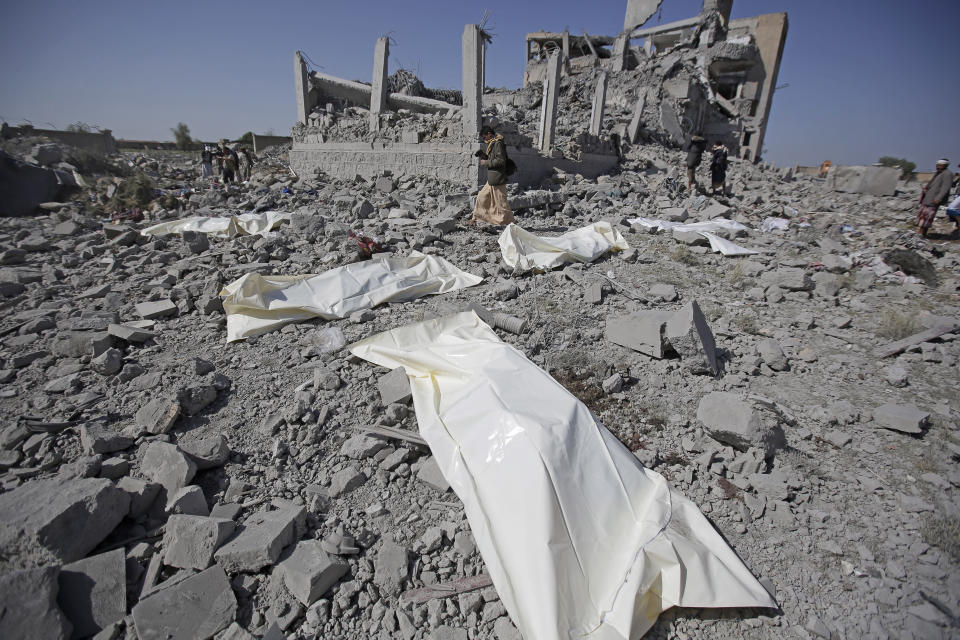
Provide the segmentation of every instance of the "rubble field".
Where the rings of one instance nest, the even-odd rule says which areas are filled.
[[[261,153],[248,183],[225,185],[200,179],[199,159],[188,154],[122,154],[80,168],[68,149],[40,140],[4,142],[10,156],[78,176],[72,194],[41,205],[38,214],[0,218],[0,632],[4,638],[188,638],[514,640],[520,637],[488,576],[463,509],[419,435],[407,377],[352,356],[345,346],[389,329],[477,308],[505,340],[570,391],[642,462],[694,502],[779,603],[780,609],[670,609],[644,637],[665,639],[858,638],[956,638],[960,617],[960,444],[956,379],[960,347],[960,249],[942,217],[924,240],[911,229],[920,186],[902,183],[894,197],[834,192],[823,179],[731,159],[726,196],[686,193],[682,152],[651,143],[630,147],[615,173],[592,180],[558,172],[537,191],[509,190],[518,226],[538,236],[556,236],[603,220],[623,235],[629,248],[543,272],[506,267],[497,241],[503,229],[466,226],[476,192],[432,178],[339,179],[291,174],[283,146]],[[222,289],[245,274],[312,275],[383,254],[404,256],[413,251],[439,257],[484,280],[476,286],[358,311],[341,320],[305,319],[245,340],[227,342]],[[262,235],[140,234],[151,225],[192,216],[218,217],[268,211],[290,213],[289,220]],[[640,219],[677,223],[736,221],[710,233],[754,254],[714,253],[709,237],[695,230],[645,224]],[[706,161],[699,182],[710,182]]]

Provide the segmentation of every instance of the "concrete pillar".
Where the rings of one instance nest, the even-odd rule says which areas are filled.
[[[375,131],[380,129],[380,113],[386,109],[389,47],[389,37],[379,37],[375,47],[370,110],[370,128]]]
[[[564,69],[568,74],[571,72],[570,63],[570,43],[569,32],[566,28],[562,36],[562,41],[563,61]]]
[[[554,139],[559,93],[559,88],[561,76],[561,52],[555,52],[549,56],[546,73],[543,83],[543,91],[539,135],[538,139],[540,152],[545,155],[549,155],[552,150]]]
[[[478,24],[469,24],[465,26],[462,38],[462,90],[463,112],[463,135],[470,140],[476,140],[479,134],[482,118],[481,114],[482,98],[482,39]]]
[[[627,33],[621,33],[614,41],[612,57],[610,63],[610,70],[614,72],[623,71],[627,66],[626,62],[629,51],[629,38]]]
[[[480,82],[481,108],[482,110],[482,97],[485,87],[486,56],[487,46],[486,40],[481,37],[481,59],[480,67],[481,65]]]
[[[308,104],[309,86],[309,78],[305,62],[300,51],[296,51],[294,57],[294,72],[297,96],[298,122],[305,125],[312,105]]]
[[[606,72],[601,71],[596,86],[594,95],[589,128],[589,133],[594,136],[599,136],[604,113],[608,76]]]
[[[640,129],[642,115],[645,105],[647,94],[646,90],[641,90],[637,100],[627,132],[628,140],[631,144],[635,143]]]

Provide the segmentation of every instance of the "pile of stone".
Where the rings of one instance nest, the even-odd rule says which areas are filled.
[[[405,376],[352,358],[342,347],[384,329],[480,307],[502,336],[578,396],[637,457],[696,503],[780,601],[782,612],[663,615],[650,637],[948,637],[960,613],[957,530],[960,519],[958,410],[952,382],[960,351],[957,244],[918,238],[907,231],[916,193],[879,197],[832,192],[823,181],[762,166],[731,164],[731,196],[714,199],[677,189],[681,154],[652,144],[633,147],[618,173],[593,181],[558,173],[542,191],[510,192],[521,227],[548,236],[603,220],[619,225],[631,248],[590,264],[517,277],[501,263],[496,231],[465,227],[475,194],[434,179],[338,179],[290,176],[279,157],[247,183],[226,188],[202,184],[192,157],[169,161],[182,175],[143,163],[161,190],[186,189],[175,207],[149,206],[144,222],[104,223],[102,206],[68,202],[41,215],[0,220],[0,597],[9,613],[0,617],[0,637],[84,637],[510,639],[519,637],[479,557],[464,511],[419,436]],[[430,252],[486,279],[479,287],[367,311],[342,321],[310,320],[246,341],[226,345],[220,288],[246,273],[306,275],[363,258],[349,231],[377,238],[387,253]],[[138,229],[164,218],[272,210],[294,212],[293,223],[263,237],[141,236]],[[747,258],[728,258],[668,234],[650,234],[628,224],[633,217],[698,220],[725,218],[745,224],[742,241],[760,252]],[[113,183],[88,179],[95,200]]]

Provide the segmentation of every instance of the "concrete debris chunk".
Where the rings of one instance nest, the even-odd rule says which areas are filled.
[[[362,471],[351,465],[337,472],[332,476],[329,491],[329,495],[334,498],[350,492],[361,486],[367,481],[367,477]]]
[[[123,366],[123,357],[121,351],[111,348],[105,351],[91,361],[91,367],[98,373],[104,376],[110,376],[119,372]]]
[[[681,358],[684,367],[693,374],[718,374],[720,370],[714,335],[706,318],[696,300],[691,300],[669,318],[666,323],[666,335],[670,345]]]
[[[134,343],[143,343],[151,339],[155,336],[154,332],[123,324],[109,324],[107,328],[108,334],[124,341]]]
[[[188,416],[196,415],[216,400],[217,396],[217,390],[215,386],[208,384],[202,385],[194,385],[185,387],[179,390],[177,394],[177,399],[184,414]]]
[[[163,434],[170,431],[180,414],[180,403],[167,398],[157,398],[149,401],[136,412],[134,420],[141,427],[151,434]]]
[[[128,512],[130,497],[107,479],[87,478],[61,482],[57,479],[32,481],[0,495],[0,552],[7,558],[29,558],[33,556],[30,547],[43,548],[59,561],[70,562],[83,557],[92,550],[109,534]]]
[[[120,548],[83,559],[63,566],[60,571],[58,602],[62,610],[73,625],[73,638],[91,637],[116,622],[121,621],[126,614],[126,560],[124,550]]]
[[[135,309],[138,315],[147,320],[161,319],[178,315],[179,309],[174,301],[166,300],[139,303],[135,305]]]
[[[888,403],[880,406],[873,410],[873,419],[881,427],[910,434],[921,434],[928,421],[930,414],[919,409],[914,405],[900,405]]]
[[[188,455],[194,462],[199,470],[204,470],[219,467],[225,464],[230,457],[231,451],[226,438],[223,433],[195,440],[181,441],[177,444],[182,451]]]
[[[340,453],[350,458],[359,460],[371,457],[387,446],[387,442],[382,439],[361,434],[357,434],[347,439],[342,445],[340,449]]]
[[[235,621],[237,612],[237,601],[223,568],[219,566],[215,566],[181,580],[173,578],[162,584],[141,600],[131,611],[137,637],[141,639],[190,640],[205,640],[212,637]]]
[[[70,640],[73,636],[71,623],[60,609],[57,602],[59,589],[58,577],[60,572],[59,566],[48,566],[39,568],[15,571],[0,576],[0,637],[9,639],[26,640]]]
[[[272,511],[261,511],[247,519],[243,527],[233,539],[216,551],[215,558],[219,565],[232,572],[254,572],[277,562],[283,549],[295,541],[298,530],[302,528],[306,515],[303,508],[288,508]]]
[[[213,562],[214,554],[233,533],[236,526],[232,520],[222,518],[191,515],[171,515],[167,522],[164,535],[164,563],[170,566],[186,569],[205,569]]]
[[[345,575],[349,572],[350,564],[330,558],[320,546],[320,542],[316,540],[305,540],[296,544],[289,556],[278,564],[278,569],[283,576],[284,584],[301,603],[308,606],[323,595]]]
[[[813,283],[811,277],[804,269],[792,267],[781,267],[775,270],[766,271],[761,274],[760,279],[760,283],[766,287],[777,287],[791,291],[808,291],[813,289]]]
[[[181,488],[168,498],[166,509],[167,513],[205,516],[209,515],[209,508],[202,490],[200,487],[194,485]]]
[[[439,491],[444,492],[449,490],[450,486],[444,477],[435,458],[431,456],[425,459],[421,464],[416,476],[421,481]]]
[[[765,364],[775,371],[786,371],[789,367],[788,360],[782,348],[778,342],[770,337],[759,342],[757,346],[757,352],[764,364]]]
[[[754,446],[765,453],[765,457],[770,458],[777,449],[784,447],[786,443],[783,431],[776,420],[764,415],[756,408],[735,394],[727,392],[710,392],[701,398],[697,411],[697,420],[701,422],[709,435],[717,441],[744,452]]]
[[[130,499],[129,510],[129,516],[135,519],[145,514],[153,504],[160,492],[162,488],[161,484],[146,481],[142,479],[127,476],[121,478],[117,483],[117,487],[127,493]]]
[[[196,465],[175,445],[162,442],[151,442],[145,446],[145,450],[141,463],[141,473],[166,489],[168,497],[173,496],[180,489],[190,483],[196,473]]]
[[[408,403],[412,397],[408,378],[403,367],[397,367],[388,373],[380,377],[377,384],[383,406],[388,406],[394,403]]]
[[[374,582],[383,593],[390,595],[397,595],[409,575],[409,550],[395,542],[392,536],[385,536],[374,558]]]
[[[86,454],[106,454],[124,450],[132,446],[135,440],[131,437],[118,432],[100,422],[92,422],[80,426],[80,432],[81,446]]]

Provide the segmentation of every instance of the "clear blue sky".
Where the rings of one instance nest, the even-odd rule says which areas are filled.
[[[170,127],[183,120],[200,139],[234,138],[248,130],[286,135],[296,118],[292,56],[300,48],[328,74],[369,81],[375,38],[388,33],[397,41],[391,50],[390,72],[401,66],[415,70],[429,87],[460,87],[460,39],[464,24],[478,22],[487,8],[496,37],[488,52],[487,85],[515,88],[522,83],[524,33],[543,29],[613,35],[621,29],[626,0],[487,0],[475,3],[454,0],[294,1],[119,1],[9,0],[0,23],[0,118],[16,125],[26,119],[40,128],[80,121],[112,129],[117,137],[170,140]],[[869,164],[882,155],[904,156],[927,170],[942,155],[960,163],[960,128],[957,124],[960,101],[960,0],[924,0],[907,3],[890,0],[734,0],[733,18],[787,11],[790,25],[779,85],[789,84],[776,94],[766,141],[766,158],[780,165],[817,164],[826,158],[844,164]],[[665,0],[662,10],[648,25],[689,17],[699,12],[700,0]]]

